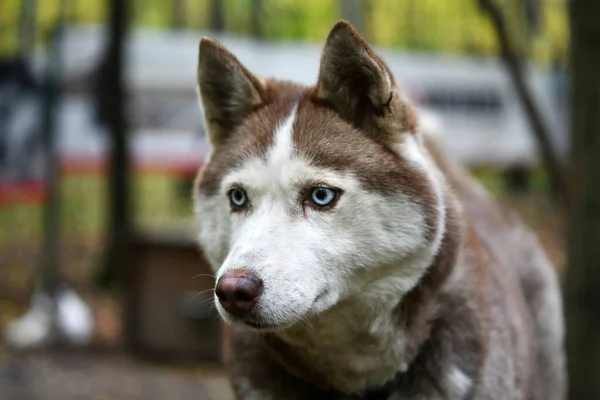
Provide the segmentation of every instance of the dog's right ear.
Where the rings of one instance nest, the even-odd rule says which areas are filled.
[[[348,22],[340,21],[333,28],[328,37],[322,53],[318,82],[316,87],[315,98],[336,110],[340,116],[374,138],[386,142],[394,141],[404,133],[416,131],[416,122],[412,108],[398,88],[392,73],[384,61],[377,56],[360,35]]]
[[[199,92],[204,112],[205,123],[209,139],[213,146],[217,146],[224,141],[233,130],[256,107],[262,104],[264,87],[260,80],[249,72],[237,59],[237,58],[216,41],[205,36],[200,40],[197,79]]]

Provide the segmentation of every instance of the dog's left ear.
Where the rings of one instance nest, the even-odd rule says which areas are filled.
[[[348,22],[340,21],[333,28],[328,37],[322,54],[318,81],[316,91],[316,99],[331,106],[345,119],[374,137],[383,140],[382,135],[387,135],[416,130],[416,120],[411,106],[402,98],[402,94],[396,86],[394,77],[385,63],[376,55],[359,34]]]

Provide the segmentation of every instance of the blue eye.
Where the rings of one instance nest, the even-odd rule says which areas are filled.
[[[234,188],[229,191],[228,195],[229,195],[230,202],[233,208],[241,208],[245,206],[248,200],[246,194],[242,189],[238,188]]]
[[[310,195],[310,201],[315,205],[320,207],[324,207],[330,205],[336,198],[337,194],[335,190],[329,188],[323,187],[318,187],[313,189]]]

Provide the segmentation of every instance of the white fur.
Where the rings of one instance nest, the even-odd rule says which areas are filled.
[[[445,186],[445,181],[440,171],[433,166],[433,162],[429,157],[422,145],[418,144],[416,138],[412,135],[407,135],[399,150],[403,157],[413,163],[413,165],[426,175],[434,190],[435,196],[437,203],[438,220],[435,229],[436,234],[433,244],[434,252],[438,249],[445,233],[445,228],[446,208],[444,196]]]
[[[326,370],[337,387],[350,391],[384,383],[409,362],[404,357],[404,335],[394,323],[391,314],[403,295],[415,286],[435,255],[443,234],[443,187],[421,146],[416,142],[407,141],[397,150],[426,173],[440,199],[438,204],[441,215],[434,244],[426,241],[426,218],[421,207],[400,190],[393,195],[386,196],[363,189],[354,174],[316,168],[293,149],[293,125],[296,107],[279,125],[272,148],[268,151],[266,159],[250,158],[222,179],[219,196],[199,195],[196,202],[200,242],[219,278],[228,270],[242,269],[254,272],[264,283],[264,288],[254,312],[264,323],[272,326],[285,341],[303,347],[306,357],[318,357],[319,363],[314,367]],[[344,190],[333,212],[319,211],[307,208],[305,217],[299,199],[299,190],[314,182],[326,183]],[[230,213],[226,194],[233,184],[242,186],[247,193],[251,206],[247,212]],[[236,322],[215,300],[217,307],[224,320]]]
[[[236,379],[235,386],[236,391],[238,394],[238,398],[242,398],[245,400],[275,400],[272,395],[262,390],[255,388],[250,380],[241,376],[239,379]]]
[[[379,75],[385,79],[386,87],[386,89],[391,90],[393,89],[392,81],[390,75],[386,69],[381,67],[368,53],[367,51],[363,50],[362,49],[362,54],[363,58],[368,59],[371,63],[374,68],[375,69],[379,71]],[[377,99],[377,101],[384,100],[388,100],[386,99]]]
[[[455,366],[451,366],[446,376],[447,396],[446,398],[451,399],[463,399],[468,393],[472,385],[472,380],[458,368]]]
[[[277,132],[275,134],[275,142],[268,155],[268,162],[272,165],[285,165],[292,157],[294,151],[293,142],[293,134],[292,129],[296,117],[297,105],[295,105],[289,115],[285,120],[278,128]]]
[[[454,365],[451,365],[446,372],[445,376],[441,377],[443,379],[440,386],[441,392],[436,390],[434,393],[413,395],[408,397],[402,394],[398,393],[391,396],[390,400],[462,400],[468,397],[473,383],[472,378],[470,378]]]

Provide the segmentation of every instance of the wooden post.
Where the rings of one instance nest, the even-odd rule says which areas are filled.
[[[569,235],[569,262],[565,284],[569,378],[569,398],[573,400],[600,398],[600,380],[598,376],[600,369],[600,72],[600,3],[596,0],[571,0],[571,5],[572,102],[572,125],[571,216]]]
[[[104,256],[104,262],[99,275],[96,279],[98,284],[104,286],[114,283],[122,278],[127,261],[127,246],[131,231],[131,214],[129,184],[129,148],[127,134],[127,127],[125,115],[126,93],[124,78],[124,43],[126,39],[127,15],[127,1],[117,0],[110,0],[110,26],[109,33],[110,37],[104,70],[102,74],[102,84],[99,89],[103,92],[101,96],[102,108],[106,113],[110,135],[109,172],[109,189],[108,193],[109,211],[107,231],[107,246]]]
[[[53,32],[49,49],[48,63],[45,70],[43,85],[43,115],[42,134],[45,157],[44,173],[45,197],[43,212],[43,244],[38,275],[39,288],[47,294],[53,294],[58,287],[60,280],[59,255],[60,243],[60,163],[58,151],[56,147],[56,117],[60,88],[61,53],[62,39],[61,34],[62,28],[60,22]]]

